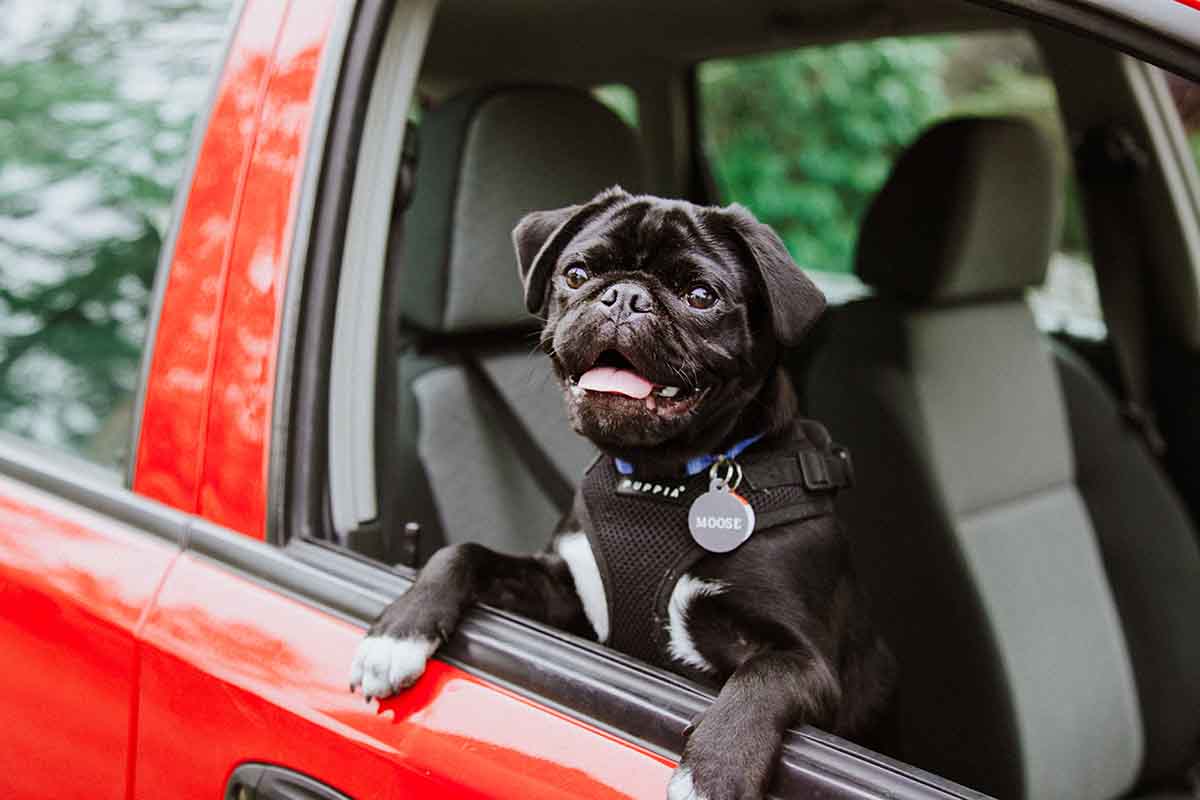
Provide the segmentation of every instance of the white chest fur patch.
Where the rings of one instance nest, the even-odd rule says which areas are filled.
[[[567,565],[582,603],[583,609],[597,636],[598,641],[606,643],[610,631],[606,596],[598,566],[584,532],[573,532],[562,535],[556,542],[556,551]]]
[[[687,627],[689,607],[697,597],[717,595],[726,590],[727,585],[719,581],[706,581],[686,574],[680,577],[673,590],[668,605],[668,627],[669,641],[668,648],[671,656],[679,661],[702,671],[714,671],[713,667],[698,651]]]

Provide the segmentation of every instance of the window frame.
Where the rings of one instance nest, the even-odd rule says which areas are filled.
[[[275,412],[281,420],[273,432],[269,540],[278,548],[234,536],[198,520],[188,546],[284,592],[365,627],[389,601],[410,586],[415,572],[402,566],[394,569],[328,542],[332,527],[328,499],[328,392],[330,344],[346,221],[368,93],[391,8],[389,0],[359,0],[332,115],[333,124],[319,186],[311,242],[303,268],[293,273],[293,282],[305,284],[286,312],[284,345],[278,364]],[[497,609],[482,607],[470,610],[453,640],[436,657],[461,669],[677,759],[686,723],[712,703],[713,693],[681,677],[636,662],[612,650]],[[951,797],[974,800],[983,795],[811,728],[789,732],[782,755],[778,783],[786,794],[818,788],[832,796]],[[1190,76],[1200,75],[1200,29],[1181,35],[1167,13],[1156,31],[1109,12],[1099,3],[1086,7],[1063,0],[966,0],[977,4],[1058,25],[1079,35]],[[693,191],[704,183],[703,164],[694,160],[688,173]],[[696,140],[696,96],[689,92],[690,139]]]

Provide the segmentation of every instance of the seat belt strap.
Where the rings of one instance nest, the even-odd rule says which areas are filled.
[[[1148,155],[1128,129],[1102,125],[1089,131],[1075,153],[1084,188],[1083,194],[1100,298],[1121,385],[1121,413],[1127,423],[1139,433],[1149,451],[1156,457],[1162,457],[1167,449],[1153,411],[1149,357],[1149,333],[1147,323],[1145,277],[1148,267],[1141,241],[1143,220],[1135,201],[1138,180],[1148,163]]]
[[[387,526],[384,530],[385,561],[418,569],[446,541],[430,480],[418,450],[419,412],[412,386],[418,372],[413,359],[417,349],[413,338],[402,333],[397,312],[383,334],[386,350],[396,362],[395,412],[387,423],[396,426],[392,430],[393,448],[385,466],[387,479],[404,488],[402,492],[394,492],[383,518]],[[406,124],[396,192],[393,203],[391,232],[388,245],[388,270],[393,277],[387,280],[388,297],[384,307],[395,312],[399,307],[400,277],[404,268],[403,258],[408,210],[416,190],[416,169],[419,158],[421,129],[410,119]]]
[[[462,361],[469,383],[482,397],[508,441],[530,473],[544,495],[560,513],[565,514],[572,505],[575,492],[573,485],[566,479],[518,415],[490,374],[476,359],[466,356]]]

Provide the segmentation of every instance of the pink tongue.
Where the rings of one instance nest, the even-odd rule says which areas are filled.
[[[655,386],[639,375],[630,371],[609,367],[600,367],[591,369],[579,378],[578,386],[585,390],[598,392],[622,394],[637,399],[642,399],[648,396]]]

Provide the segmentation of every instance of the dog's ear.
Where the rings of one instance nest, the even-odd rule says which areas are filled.
[[[792,259],[783,242],[773,229],[757,220],[742,206],[735,204],[715,211],[727,228],[728,232],[756,270],[761,288],[768,305],[773,329],[777,340],[785,346],[792,347],[798,345],[805,334],[820,317],[826,308],[825,296]]]
[[[531,212],[521,219],[513,231],[512,238],[517,257],[519,271],[524,290],[526,308],[529,312],[541,316],[544,312],[550,274],[563,249],[587,222],[606,209],[630,195],[617,185],[598,195],[586,204],[570,206],[553,210]]]

